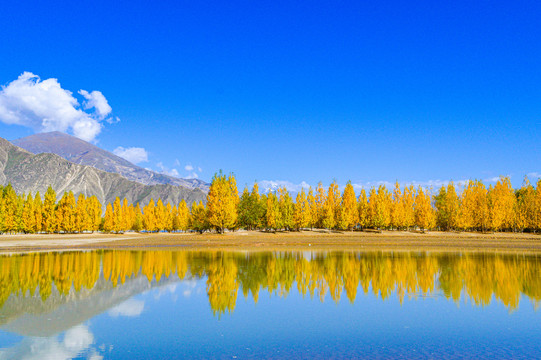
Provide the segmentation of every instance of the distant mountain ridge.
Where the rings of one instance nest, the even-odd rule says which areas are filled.
[[[91,166],[107,172],[119,174],[129,180],[138,182],[147,185],[175,185],[193,189],[197,188],[208,193],[209,184],[198,179],[184,179],[166,175],[142,168],[112,153],[78,138],[61,132],[49,132],[47,133],[39,133],[11,141],[13,144],[26,150],[34,154],[47,153],[52,153],[58,155],[71,162],[82,165]]]
[[[58,200],[64,191],[72,191],[76,196],[81,193],[87,196],[95,195],[103,205],[114,201],[116,197],[125,198],[131,203],[145,205],[152,199],[161,199],[165,203],[176,205],[183,199],[190,205],[195,201],[206,201],[206,193],[198,188],[191,188],[169,184],[145,185],[139,182],[131,181],[120,175],[100,170],[94,167],[76,164],[69,161],[55,154],[47,153],[33,154],[16,146],[0,137],[0,185],[11,183],[17,193],[35,194],[38,190],[43,197],[49,184],[57,193]]]

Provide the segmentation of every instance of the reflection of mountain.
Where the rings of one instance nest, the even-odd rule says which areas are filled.
[[[114,287],[112,281],[107,281],[102,277],[98,280],[93,288],[89,290],[84,288],[77,292],[72,289],[68,295],[62,295],[54,286],[49,297],[45,301],[37,294],[33,296],[13,295],[9,297],[0,311],[0,329],[26,336],[51,336],[67,330],[88,320],[97,315],[112,309],[118,309],[111,315],[115,316],[120,315],[133,316],[138,314],[125,306],[133,304],[139,308],[139,303],[127,300],[136,295],[156,287],[178,282],[178,277],[172,277],[162,280],[159,284],[155,281],[149,282],[145,276],[141,275],[133,279],[129,279],[123,284]]]

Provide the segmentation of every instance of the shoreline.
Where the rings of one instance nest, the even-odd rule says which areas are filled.
[[[25,253],[47,251],[120,250],[141,250],[145,249],[178,250],[265,251],[277,250],[306,251],[323,251],[327,250],[346,251],[440,251],[449,252],[480,251],[541,253],[541,234],[499,233],[487,234],[463,232],[438,232],[420,233],[400,231],[365,232],[361,231],[347,232],[331,232],[315,230],[311,231],[266,233],[258,231],[237,231],[224,234],[164,233],[154,233],[150,234],[130,232],[123,234],[106,234],[102,233],[86,234],[21,234],[0,236],[0,253]]]

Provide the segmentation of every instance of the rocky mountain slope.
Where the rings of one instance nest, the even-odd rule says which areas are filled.
[[[73,136],[59,132],[50,132],[48,133],[39,133],[12,141],[12,143],[34,154],[47,153],[51,153],[56,154],[71,162],[82,165],[91,166],[104,171],[119,174],[129,180],[138,182],[147,185],[167,184],[181,186],[189,188],[198,188],[206,192],[209,190],[209,184],[197,179],[186,179],[178,178],[162,174],[145,169],[133,164],[126,160],[114,154]]]
[[[0,184],[5,185],[10,183],[18,193],[34,193],[38,191],[43,195],[50,184],[57,193],[59,199],[64,191],[73,191],[76,196],[81,192],[87,196],[96,195],[102,204],[114,201],[115,197],[126,198],[131,203],[147,204],[151,198],[156,199],[161,198],[164,203],[178,204],[183,198],[190,205],[193,201],[206,200],[206,193],[198,188],[191,188],[169,184],[146,185],[139,182],[131,181],[119,175],[100,170],[90,166],[86,166],[73,163],[55,154],[47,153],[33,154],[16,146],[4,139],[0,138]]]

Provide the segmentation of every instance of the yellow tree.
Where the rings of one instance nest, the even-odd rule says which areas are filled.
[[[325,200],[323,208],[322,225],[325,228],[330,229],[335,228],[337,219],[337,215],[339,214],[339,209],[341,197],[337,182],[333,181],[330,185],[328,191],[327,196]]]
[[[134,211],[134,218],[132,228],[135,231],[140,232],[143,228],[143,216],[141,208],[139,203],[137,203],[135,208]]]
[[[392,203],[391,210],[391,226],[397,229],[403,228],[405,225],[405,211],[404,207],[402,203],[403,198],[401,189],[397,180],[395,186],[393,193]]]
[[[364,229],[370,225],[368,196],[367,198],[365,189],[363,188],[360,193],[358,200],[359,225]]]
[[[121,206],[121,202],[119,197],[116,197],[113,206],[113,226],[112,230],[117,233],[118,233],[124,230],[123,227],[124,224],[123,213]]]
[[[36,221],[34,207],[34,200],[29,192],[26,200],[24,204],[22,217],[23,229],[24,233],[34,233],[36,226]]]
[[[310,186],[308,191],[307,198],[309,209],[309,225],[311,229],[317,224],[318,212],[318,210],[313,190],[311,186]]]
[[[93,232],[98,231],[101,224],[102,218],[102,206],[97,197],[96,196],[92,196],[87,199],[87,220],[88,222],[86,226],[87,230],[89,230]]]
[[[158,199],[156,206],[155,211],[156,226],[158,231],[165,230],[167,227],[167,210],[163,203],[161,199]]]
[[[157,224],[155,212],[155,207],[156,207],[153,199],[151,198],[150,202],[143,209],[143,228],[148,231],[152,232],[157,230]]]
[[[244,189],[239,202],[237,220],[239,227],[243,227],[247,229],[247,230],[251,230],[252,224],[252,218],[254,215],[251,200],[250,193],[246,185]]]
[[[446,197],[446,209],[448,213],[448,225],[450,229],[457,229],[459,222],[459,211],[460,201],[455,188],[454,182],[450,181],[447,186]]]
[[[287,230],[290,230],[294,228],[294,205],[291,197],[289,193],[285,187],[283,187],[278,189],[278,204],[280,215],[280,228],[283,228]]]
[[[404,190],[402,199],[404,222],[404,226],[407,230],[415,225],[415,209],[414,207],[416,194],[413,185],[408,186],[410,187],[405,187]]]
[[[18,198],[16,193],[10,183],[3,189],[4,209],[4,231],[11,233],[17,231],[17,221],[16,217],[18,204]]]
[[[488,228],[489,222],[489,210],[487,192],[486,188],[482,182],[477,180],[475,181],[470,180],[466,185],[461,195],[460,204],[460,214],[459,218],[460,226],[466,230],[474,228],[483,231]]]
[[[88,217],[86,200],[85,195],[81,193],[78,197],[75,209],[75,230],[80,233],[87,229],[88,221],[87,217]]]
[[[62,231],[68,233],[73,233],[75,230],[75,208],[76,204],[73,192],[69,191],[64,193],[57,207],[56,211],[56,215],[57,227],[58,231]]]
[[[326,196],[325,191],[323,187],[321,181],[316,188],[315,195],[315,206],[317,214],[314,220],[314,226],[318,228],[320,228],[324,227],[323,224],[323,219],[325,210]]]
[[[536,186],[535,197],[535,227],[536,231],[537,231],[541,230],[541,177],[537,182]]]
[[[114,217],[113,208],[111,204],[112,203],[107,203],[105,214],[104,216],[103,229],[105,232],[109,232],[113,231],[114,227]]]
[[[349,180],[342,195],[341,204],[340,227],[350,230],[359,222],[359,217],[358,206],[355,193],[353,186]]]
[[[175,231],[175,232],[180,230],[179,219],[179,214],[177,206],[175,204],[171,210],[171,231]]]
[[[45,194],[43,205],[42,230],[48,233],[51,233],[55,231],[56,227],[55,204],[56,202],[56,194],[50,185]]]
[[[130,204],[125,208],[128,209],[124,212],[125,216],[125,224],[124,228],[127,230],[132,230],[134,226],[135,218],[135,209],[133,205],[134,204]],[[128,204],[126,199],[124,199],[123,206],[124,209],[124,204]]]
[[[188,229],[190,213],[186,203],[184,199],[179,203],[178,208],[178,225],[179,229],[183,231],[187,231]]]
[[[266,227],[276,230],[280,227],[280,212],[278,204],[278,200],[275,194],[270,191],[267,196]]]
[[[0,186],[0,233],[2,233],[6,231],[4,227],[4,221],[5,211],[3,195],[3,188],[1,184]]]
[[[24,208],[25,196],[24,192],[21,196],[17,196],[17,203],[15,216],[16,230],[18,232],[23,232],[24,230],[24,225],[22,219],[23,212]]]
[[[448,202],[449,202],[447,191],[447,187],[444,185],[442,185],[438,193],[435,197],[436,217],[436,222],[437,226],[444,230],[449,230],[451,226],[450,225],[450,217],[449,206]]]
[[[260,196],[258,183],[254,182],[250,196],[250,201],[252,208],[252,212],[253,214],[251,218],[251,228],[257,228],[261,227],[264,220],[265,205],[262,201]]]
[[[230,189],[231,202],[234,204],[230,207],[232,207],[233,219],[231,222],[233,224],[228,228],[233,229],[237,228],[237,218],[239,201],[240,201],[238,190],[235,177],[231,173],[228,177],[228,182]]]
[[[35,228],[35,232],[39,233],[40,232],[42,231],[42,213],[43,209],[42,208],[43,206],[40,194],[41,193],[37,192],[34,198],[34,204],[33,209],[34,207]]]
[[[430,194],[427,190],[423,191],[422,187],[419,187],[415,198],[415,220],[416,224],[422,230],[429,229],[435,226],[435,218],[433,209],[431,203],[431,198]]]
[[[126,231],[127,230],[131,229],[133,222],[132,215],[133,217],[133,207],[128,204],[128,202],[127,198],[124,198],[122,204],[122,208],[121,206],[123,224],[122,225],[122,229]]]
[[[296,229],[299,230],[303,228],[308,227],[310,223],[310,205],[308,201],[305,191],[303,187],[300,192],[297,194],[295,206],[294,221]]]
[[[481,181],[477,180],[474,184],[474,191],[475,205],[474,212],[475,226],[484,232],[489,226],[489,207],[487,194],[487,190],[485,186]]]
[[[516,198],[509,177],[500,177],[500,178],[494,187],[489,188],[490,226],[493,230],[498,231],[502,229],[513,227],[515,204]]]
[[[378,188],[377,193],[373,186],[370,192],[369,205],[369,215],[372,226],[378,229],[385,228],[389,226],[391,221],[391,205],[392,203],[391,196],[385,185],[381,184]]]
[[[225,228],[235,228],[237,217],[237,208],[239,200],[238,195],[238,191],[236,187],[236,182],[232,174],[227,178],[220,170],[220,174],[215,174],[212,180],[207,198],[208,221],[211,226],[216,228],[219,233],[224,233]]]
[[[190,226],[192,229],[202,233],[209,228],[208,218],[207,214],[207,210],[201,200],[199,203],[193,203],[191,209]]]
[[[171,232],[173,229],[173,219],[174,213],[173,215],[173,210],[171,207],[170,203],[167,203],[166,208],[166,216],[165,229],[169,232]],[[175,208],[175,214],[177,211],[176,206]]]
[[[527,177],[525,177],[522,187],[516,191],[515,227],[519,230],[522,231],[527,228],[528,229],[534,229],[536,224],[536,217],[535,213],[536,203],[536,191],[530,183]]]
[[[460,198],[459,224],[459,227],[465,230],[469,230],[475,226],[475,203],[474,182],[470,179],[465,185]]]

